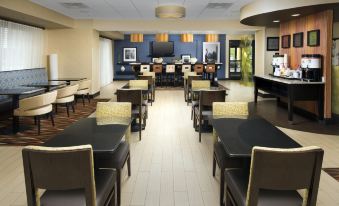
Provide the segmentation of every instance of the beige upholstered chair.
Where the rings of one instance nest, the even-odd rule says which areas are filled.
[[[57,97],[55,102],[54,102],[56,114],[58,110],[58,105],[64,105],[66,106],[68,118],[69,116],[69,105],[70,107],[71,105],[73,112],[75,112],[74,105],[75,96],[74,96],[78,89],[79,85],[77,84],[69,86],[57,90]]]
[[[182,67],[182,73],[185,74],[187,72],[191,72],[192,66],[189,64],[183,64]]]
[[[118,205],[120,205],[121,199],[121,172],[126,162],[127,162],[128,172],[129,177],[131,174],[130,156],[130,152],[129,141],[131,133],[131,128],[129,127],[127,133],[126,131],[125,137],[126,141],[122,141],[114,152],[113,154],[102,156],[96,160],[96,167],[105,168],[112,168],[116,169],[117,173],[117,185]],[[98,102],[96,110],[96,118],[132,118],[132,104],[129,102]]]
[[[137,88],[135,89],[140,88],[147,88],[148,86],[148,80],[129,80],[129,87],[132,88]]]
[[[152,75],[139,75],[138,78],[140,80],[147,80],[148,82],[148,95],[147,93],[148,102],[152,103],[151,104],[151,107],[155,99],[155,80]]]
[[[143,65],[143,63],[140,67],[140,73],[149,72],[150,72],[150,65]]]
[[[14,118],[23,117],[34,117],[36,124],[37,122],[38,128],[38,134],[40,134],[40,128],[41,126],[40,121],[40,117],[47,114],[51,117],[53,127],[54,125],[53,112],[53,108],[52,103],[56,101],[57,92],[55,91],[51,91],[53,92],[46,93],[39,95],[23,99],[19,101],[19,108],[18,108],[14,110]]]
[[[192,84],[191,88],[194,89],[210,89],[210,84],[211,84],[209,80],[193,80],[191,84]],[[191,115],[191,119],[194,119],[195,115],[195,107],[199,106],[198,105],[198,95],[194,95],[194,93],[191,94],[192,104]]]
[[[132,104],[128,102],[99,102],[97,103],[96,112],[96,118],[119,117],[117,118],[131,118],[132,112]],[[131,134],[131,129],[129,128],[125,135],[127,143],[129,141]]]
[[[239,168],[242,166],[242,162],[229,158],[221,142],[218,141],[217,134],[213,128],[213,140],[214,144],[213,159],[213,176],[215,176],[216,168],[217,163],[221,171],[220,184],[220,204],[224,204],[223,203],[225,184],[223,172],[227,168]],[[241,116],[248,116],[248,102],[214,102],[212,106],[212,114],[216,119],[219,115],[221,117],[230,116],[230,117],[234,116],[238,117]]]
[[[196,72],[195,72],[188,71],[183,73],[184,75],[183,74],[184,87],[184,91],[185,101],[187,101],[187,93],[186,95],[187,89],[187,84],[188,76],[193,76],[197,75]]]
[[[56,148],[34,146],[25,147],[22,151],[26,190],[27,204],[29,206],[49,205],[79,205],[98,206],[115,205],[115,192],[116,172],[113,170],[98,170],[94,173],[93,156],[92,146],[88,145]],[[39,190],[45,190],[40,199],[39,195]]]
[[[154,80],[156,77],[156,76],[155,72],[143,72],[143,75],[146,76],[152,76]]]
[[[173,84],[174,87],[175,85],[175,67],[177,67],[173,64],[169,64],[167,65],[166,66],[166,71],[165,69],[166,77],[166,86],[168,86],[171,81]]]
[[[314,146],[300,148],[284,149],[257,147],[253,147],[252,152],[251,159],[250,174],[242,169],[227,169],[225,173],[225,179],[227,183],[226,196],[226,205],[230,205],[231,202],[238,206],[276,205],[291,205],[316,206],[322,164],[324,152],[321,148]],[[305,190],[303,199],[296,190]]]
[[[87,97],[89,103],[90,101],[90,96],[89,96],[91,84],[91,80],[85,80],[78,82],[79,86],[77,92],[74,94],[77,96],[82,96],[82,100],[84,106],[85,104],[85,94]]]

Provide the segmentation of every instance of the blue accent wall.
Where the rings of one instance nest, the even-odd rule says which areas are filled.
[[[148,34],[144,36],[144,42],[140,43],[134,43],[130,42],[130,36],[126,34],[124,40],[114,40],[114,78],[117,79],[133,79],[134,75],[131,74],[132,68],[127,64],[122,64],[126,68],[125,72],[121,72],[121,63],[123,59],[123,48],[130,47],[137,47],[137,62],[151,62],[150,51],[150,42],[155,41],[155,34]],[[174,41],[174,53],[175,57],[165,57],[163,61],[171,63],[174,58],[179,58],[180,60],[182,54],[189,54],[193,57],[197,58],[199,62],[202,62],[203,47],[203,43],[205,40],[205,34],[194,34],[194,42],[188,43],[181,42],[180,34],[169,34],[169,41]],[[219,34],[220,48],[220,62],[223,63],[217,74],[219,79],[223,79],[225,76],[225,60],[226,56],[225,51],[225,42],[226,38],[225,34]]]

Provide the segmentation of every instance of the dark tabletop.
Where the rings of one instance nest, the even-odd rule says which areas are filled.
[[[252,152],[252,148],[255,146],[269,147],[276,148],[294,148],[301,147],[300,145],[288,136],[266,120],[262,118],[258,117],[250,118],[227,118],[220,117],[216,118],[211,118],[211,123],[216,131],[223,145],[225,150],[230,157],[250,157]]]
[[[83,145],[88,144],[92,145],[93,151],[94,153],[107,152],[113,152],[117,148],[121,141],[123,137],[131,122],[131,118],[126,118],[121,120],[117,120],[93,118],[85,118],[80,120],[68,127],[62,132],[46,142],[43,146],[54,147],[62,147]]]
[[[19,86],[20,87],[6,88],[1,88],[0,91],[0,95],[20,95],[31,94],[39,92],[46,90],[42,88],[29,87]]]
[[[130,87],[128,83],[121,88],[122,89],[134,89],[143,90],[141,91],[145,92],[149,90],[148,86],[144,87]]]
[[[34,83],[25,85],[22,86],[31,87],[45,87],[43,88],[48,87],[59,87],[67,84],[66,83],[65,81],[49,81],[47,82]]]

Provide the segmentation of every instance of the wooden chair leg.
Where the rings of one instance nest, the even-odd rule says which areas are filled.
[[[50,114],[50,116],[53,128],[55,126],[54,117],[53,110]]]
[[[56,103],[55,105],[55,112],[57,115],[58,111],[58,107]]]
[[[74,104],[76,103],[72,102],[71,105],[73,113],[75,113],[75,109]]]
[[[37,125],[37,120],[35,115],[34,118],[34,124]]]
[[[85,106],[85,95],[83,93],[82,98],[83,106]]]
[[[139,139],[141,142],[141,138],[142,126],[142,115],[140,112],[139,117]]]
[[[216,161],[215,154],[213,154],[213,173],[212,171],[213,177],[215,177],[216,169]]]
[[[87,97],[89,104],[90,102],[90,96],[88,92]]]
[[[40,121],[40,116],[37,116],[38,132],[38,135],[40,135],[41,126]]]
[[[224,170],[225,172],[224,168],[221,168],[220,181],[220,205],[223,205],[224,195],[225,182],[224,179]]]
[[[69,116],[69,105],[70,104],[66,103],[66,109],[68,118]]]
[[[131,170],[130,157],[130,153],[128,156],[127,162],[128,176],[131,176]]]
[[[117,170],[117,205],[120,206],[121,204],[121,169],[117,169],[116,172]]]
[[[200,122],[202,122],[201,118],[202,119],[200,115],[199,117],[199,142],[201,142],[201,135],[202,123]]]

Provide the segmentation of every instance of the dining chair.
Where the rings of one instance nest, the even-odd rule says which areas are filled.
[[[251,163],[249,172],[242,169],[226,169],[225,173],[226,189],[226,206],[232,205],[241,206],[273,205],[276,206],[316,206],[322,164],[324,152],[320,147],[313,146],[289,149],[285,149],[258,147],[257,146],[252,149]],[[301,197],[297,190],[303,190],[305,196]]]
[[[148,84],[149,84],[148,80],[129,80],[129,88],[132,89],[148,88]],[[143,105],[141,106],[145,106],[146,112],[146,118],[148,118],[148,97],[149,91],[147,91],[147,93],[142,95],[143,97]]]
[[[192,90],[197,89],[206,89],[206,90],[210,89],[211,84],[210,81],[206,80],[192,80],[191,85],[192,85],[191,88]],[[191,100],[192,104],[191,113],[191,120],[193,120],[193,118],[195,115],[195,106],[196,108],[199,104],[199,94],[198,94],[191,92]]]
[[[216,163],[220,169],[221,173],[220,180],[220,205],[223,205],[224,199],[225,184],[224,177],[224,172],[226,168],[238,168],[242,167],[242,162],[240,159],[230,158],[227,154],[222,144],[218,139],[217,134],[213,128],[213,140],[214,144],[213,157],[213,177],[215,177],[216,169]],[[213,102],[212,109],[212,114],[215,118],[229,116],[229,117],[236,116],[244,116],[244,117],[248,116],[248,102]]]
[[[175,86],[175,64],[167,64],[166,67],[166,71],[165,69],[166,75],[166,86],[168,86],[170,82],[174,84],[172,85]]]
[[[196,72],[186,71],[188,72],[184,72],[183,74],[184,88],[184,97],[186,102],[187,100],[187,94],[186,96],[187,88],[187,84],[188,76],[195,76],[197,75]]]
[[[192,81],[195,80],[202,80],[202,76],[200,75],[188,75],[186,89],[186,94],[187,104],[188,106],[191,101],[191,97],[192,97],[191,91]]]
[[[141,132],[143,127],[146,127],[146,106],[144,106],[143,99],[142,91],[139,89],[118,89],[117,92],[117,101],[120,102],[130,102],[132,105],[132,118],[138,119],[139,127],[139,139],[141,142]]]
[[[206,78],[212,80],[214,79],[214,77],[216,70],[216,65],[214,64],[210,64],[210,63],[206,65],[206,69],[205,70],[206,74]]]
[[[94,171],[93,158],[93,153],[91,145],[84,145],[80,146],[52,148],[50,147],[32,146],[27,146],[22,151],[26,190],[27,202],[27,206],[58,206],[56,205],[71,206],[79,205],[102,206],[115,205],[115,196],[116,172],[113,170],[100,170]],[[46,190],[40,197],[39,190]]]
[[[85,105],[85,96],[86,94],[89,104],[90,102],[90,96],[89,96],[91,84],[91,80],[83,80],[78,82],[79,86],[77,92],[74,94],[77,96],[81,96],[82,98],[83,105]]]
[[[79,86],[78,84],[74,84],[57,90],[57,95],[56,99],[54,103],[55,107],[55,111],[57,114],[58,110],[58,105],[65,105],[66,107],[67,115],[69,118],[69,106],[71,106],[74,114],[75,110],[74,105],[75,96],[76,91],[77,92]]]
[[[149,92],[147,94],[147,99],[151,104],[152,107],[152,104],[155,98],[155,94],[154,81],[153,76],[149,75],[145,75],[147,74],[143,75],[140,75],[138,76],[139,80],[147,80],[148,82],[148,88]]]
[[[141,74],[145,72],[150,72],[150,65],[146,64],[148,65],[145,64],[141,64],[143,65],[140,65],[140,72]]]
[[[97,168],[112,168],[116,170],[117,174],[117,201],[119,206],[121,203],[121,173],[124,166],[127,161],[128,176],[131,176],[130,151],[130,147],[129,142],[131,134],[131,128],[129,127],[125,135],[126,141],[122,141],[119,145],[117,149],[111,154],[102,154],[95,156],[95,162]],[[131,118],[132,112],[132,104],[129,102],[98,102],[96,109],[96,118]]]
[[[199,133],[199,142],[201,142],[201,133],[203,121],[208,119],[212,114],[212,108],[213,102],[225,102],[226,92],[226,90],[201,90],[199,94],[199,106],[195,108],[194,128],[196,128],[198,123],[199,125],[199,129],[198,127]]]
[[[163,84],[163,65],[161,64],[154,63],[152,67],[152,71],[156,74],[156,84],[158,81],[158,84],[160,84],[162,88]]]
[[[40,135],[41,125],[40,120],[42,116],[47,115],[51,118],[52,124],[54,126],[53,108],[52,103],[54,103],[56,99],[57,95],[57,91],[53,91],[51,92],[50,92],[35,96],[31,97],[25,98],[19,101],[19,108],[15,109],[14,112],[14,118],[18,119],[20,117],[34,117],[35,123],[37,124],[38,128],[38,135]]]
[[[195,64],[193,70],[194,68],[194,72],[196,72],[198,74],[202,75],[204,71],[204,64],[200,63],[197,63]]]

